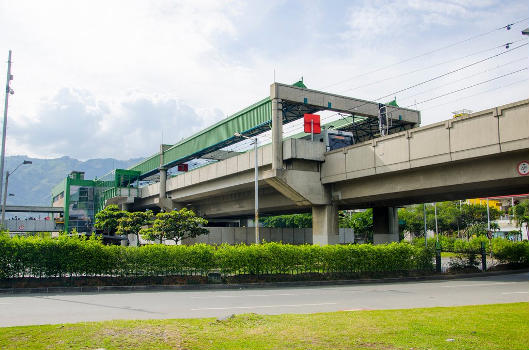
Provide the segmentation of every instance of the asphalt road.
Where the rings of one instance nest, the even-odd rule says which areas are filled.
[[[454,280],[366,284],[342,286],[298,287],[264,289],[176,291],[51,294],[0,295],[0,327],[10,326],[121,319],[152,319],[175,318],[220,317],[232,314],[245,313],[275,314],[288,313],[312,313],[344,310],[387,309],[521,302],[529,302],[529,273],[515,274]]]

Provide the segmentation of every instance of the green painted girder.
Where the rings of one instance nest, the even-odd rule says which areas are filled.
[[[207,128],[177,143],[164,151],[162,167],[170,168],[178,164],[194,159],[211,152],[231,145],[241,141],[242,139],[233,135],[238,132],[247,136],[253,136],[266,131],[270,130],[271,118],[271,101],[268,97]],[[129,170],[140,171],[140,178],[144,178],[157,173],[160,166],[160,154],[158,153],[136,165],[129,168]]]

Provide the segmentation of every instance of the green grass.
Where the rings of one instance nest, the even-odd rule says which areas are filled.
[[[302,315],[289,315],[267,316],[246,313],[224,321],[217,321],[213,318],[197,319],[131,321],[113,321],[55,325],[0,328],[0,349],[7,349],[225,349],[481,349],[528,349],[529,329],[529,303],[523,303],[473,306],[372,311],[348,311]]]
[[[450,252],[441,252],[441,257],[455,257],[459,254],[456,253]]]

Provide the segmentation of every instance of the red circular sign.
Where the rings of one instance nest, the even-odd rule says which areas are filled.
[[[529,175],[529,161],[523,161],[517,164],[517,170],[520,176],[525,176]]]

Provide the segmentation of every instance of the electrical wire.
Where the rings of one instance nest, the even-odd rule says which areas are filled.
[[[470,85],[460,89],[454,90],[450,92],[433,97],[419,102],[417,102],[411,105],[406,107],[406,108],[434,100],[465,90],[471,88],[490,82],[498,79],[518,73],[529,69],[527,67],[522,69],[505,74],[477,83]]]
[[[375,85],[380,83],[398,78],[433,68],[450,63],[454,62],[480,54],[486,52],[501,48],[507,47],[518,42],[525,41],[529,41],[529,39],[522,39],[496,46],[488,49],[482,50],[460,57],[428,66],[403,73],[390,77],[385,78],[369,83],[361,85],[351,88],[339,91],[341,93],[353,91],[362,88]]]
[[[427,110],[429,110],[444,106],[455,102],[473,97],[482,95],[486,93],[487,93],[508,87],[525,82],[529,81],[529,78],[528,78],[516,81],[509,84],[503,85],[490,89],[474,94],[466,96],[456,99],[440,104],[437,105],[424,108],[422,111]]]
[[[479,60],[470,64],[453,70],[448,72],[429,79],[421,82],[393,92],[387,95],[380,97],[374,100],[376,101],[393,96],[399,93],[433,81],[452,74],[462,70],[476,65],[492,59],[511,52],[520,48],[528,45],[529,43],[524,44],[520,45],[506,51],[493,55],[481,60]]]
[[[500,30],[505,29],[509,29],[516,25],[529,19],[528,17],[522,19],[514,21],[514,22],[498,28],[493,29],[489,31],[475,35],[470,37],[427,52],[414,56],[410,57],[383,67],[372,70],[349,78],[340,81],[336,83],[330,84],[322,87],[321,89],[325,89],[334,86],[339,85],[354,79],[384,70],[413,60],[419,58],[456,46],[487,35]]]
[[[458,82],[461,81],[480,75],[484,73],[490,72],[503,67],[522,61],[524,61],[528,59],[527,57],[521,57],[521,58],[511,61],[501,65],[499,65],[489,69],[481,71],[477,73],[470,75],[464,77],[450,82],[446,84],[440,85],[437,86],[433,89],[426,90],[418,93],[402,97],[402,96],[399,97],[399,101],[401,101],[427,93],[442,87],[448,86]]]

